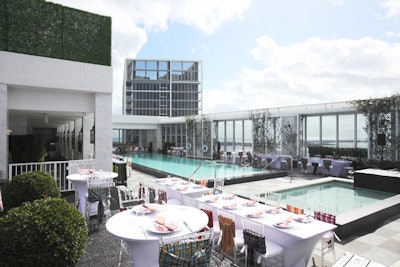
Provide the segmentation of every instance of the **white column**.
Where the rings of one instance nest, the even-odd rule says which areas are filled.
[[[8,125],[8,105],[7,88],[7,84],[0,84],[0,183],[7,181],[8,179],[7,175],[8,171],[8,151],[9,153],[8,144],[8,131],[7,133]]]
[[[112,171],[112,94],[105,94],[99,93],[95,95],[95,149],[94,154],[95,152],[96,169],[106,171]]]

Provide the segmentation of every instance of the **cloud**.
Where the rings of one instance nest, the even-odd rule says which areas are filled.
[[[375,97],[389,96],[396,91],[400,91],[399,85],[400,77],[400,44],[390,44],[383,41],[366,37],[356,40],[343,39],[329,40],[324,40],[314,37],[305,41],[286,46],[280,46],[268,36],[260,36],[257,41],[257,46],[251,52],[254,60],[262,62],[264,67],[259,69],[246,68],[239,71],[236,80],[223,83],[223,88],[211,90],[204,93],[204,113],[211,113],[225,111],[254,109],[342,101]],[[229,103],[240,103],[239,105],[233,106]]]
[[[385,8],[387,9],[386,16],[389,17],[400,17],[400,0],[386,0],[388,1],[384,1],[381,5]]]

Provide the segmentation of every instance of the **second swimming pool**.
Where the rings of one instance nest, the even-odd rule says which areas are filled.
[[[314,203],[324,203],[337,206],[337,214],[342,214],[362,207],[393,196],[397,194],[361,188],[353,187],[352,183],[336,181],[332,181],[323,183],[276,192],[281,193],[281,204],[284,205],[287,203],[287,197],[288,195],[300,198],[304,200],[306,209],[312,210]]]

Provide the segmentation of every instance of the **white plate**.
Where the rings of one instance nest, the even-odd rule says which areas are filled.
[[[178,226],[175,230],[171,231],[161,231],[157,229],[155,224],[156,224],[155,222],[151,224],[150,225],[147,229],[148,230],[151,232],[159,234],[167,234],[175,232],[180,231],[180,227]]]
[[[304,223],[309,223],[313,221],[314,219],[310,216],[302,216],[294,218],[296,221]]]
[[[256,206],[258,202],[256,201],[252,202],[254,201],[251,201],[243,203],[243,206],[250,207]]]
[[[280,222],[278,223],[277,223],[272,224],[276,227],[286,229],[294,227],[292,226],[294,225],[290,222]]]
[[[194,189],[200,189],[204,187],[200,185],[196,185],[191,187]]]
[[[281,209],[279,208],[273,208],[269,209],[266,209],[266,213],[274,214],[278,214],[281,213]]]
[[[232,206],[231,205],[227,206],[223,206],[224,209],[230,210],[234,210],[238,209],[238,208],[237,204],[236,206]]]
[[[148,205],[155,208],[156,209],[152,210],[146,208],[141,205],[138,206],[135,206],[133,209],[134,212],[136,213],[140,213],[149,214],[157,211],[157,207],[152,205]]]
[[[252,218],[259,218],[263,217],[264,214],[262,213],[255,213],[251,214],[247,214],[247,217]]]

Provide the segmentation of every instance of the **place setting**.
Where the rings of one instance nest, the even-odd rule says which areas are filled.
[[[178,222],[163,215],[159,215],[154,218],[153,223],[148,225],[147,230],[148,230],[154,233],[161,234],[167,234],[179,231],[181,230],[181,228]]]
[[[158,204],[144,204],[140,205],[134,206],[132,210],[137,214],[135,215],[142,215],[151,214],[156,212],[159,211],[160,208]]]

